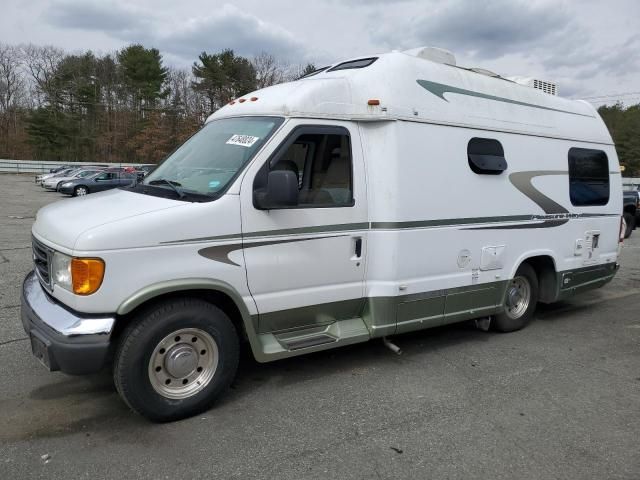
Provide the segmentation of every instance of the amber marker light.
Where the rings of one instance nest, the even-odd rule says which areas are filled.
[[[376,106],[380,105],[380,100],[376,99],[372,99],[368,100],[368,105],[371,106]]]
[[[249,99],[253,102],[257,101],[258,99],[258,97],[252,97]]]
[[[98,258],[72,258],[71,263],[71,272],[73,292],[79,295],[90,295],[98,290],[103,280],[105,268],[105,264],[103,260]]]
[[[243,103],[247,100],[243,98],[242,98],[238,100],[239,103]]]

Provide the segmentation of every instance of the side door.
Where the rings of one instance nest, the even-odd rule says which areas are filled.
[[[91,188],[92,191],[102,191],[110,188],[112,182],[115,175],[113,172],[105,172],[93,178],[95,183]]]
[[[133,183],[135,178],[135,174],[131,174],[122,172],[120,172],[117,181],[117,186],[128,186],[132,184]]]
[[[368,224],[365,170],[357,125],[350,122],[328,122],[296,119],[289,121],[273,140],[272,145],[277,145],[251,165],[242,182],[241,195],[243,246],[249,288],[259,313],[259,329],[261,333],[323,325],[360,316],[364,302],[364,281]],[[281,208],[261,209],[256,207],[253,196],[266,187],[269,171],[287,170],[296,174],[298,185],[298,205]]]

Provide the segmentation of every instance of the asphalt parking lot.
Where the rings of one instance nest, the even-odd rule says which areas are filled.
[[[154,425],[128,411],[115,392],[108,372],[86,378],[47,372],[33,357],[19,318],[20,282],[31,268],[30,230],[37,208],[62,198],[33,184],[33,176],[0,175],[0,479],[45,478],[162,478],[369,479],[373,478],[528,479],[640,479],[640,229],[625,243],[620,274],[605,288],[538,310],[536,321],[523,331],[507,334],[483,333],[468,323],[395,337],[404,354],[397,357],[378,341],[263,365],[244,355],[234,387],[213,409],[198,417],[171,424]]]

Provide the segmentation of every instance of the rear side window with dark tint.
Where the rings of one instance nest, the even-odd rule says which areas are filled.
[[[507,169],[507,163],[504,154],[503,148],[499,141],[494,139],[480,138],[473,138],[469,141],[467,150],[468,156],[468,162],[472,171],[477,174],[498,175]]]
[[[605,205],[609,202],[610,190],[608,159],[606,155],[603,151],[590,149],[576,148],[571,148],[568,155],[570,196],[571,202],[574,206],[592,206]]]
[[[334,71],[350,69],[355,69],[364,68],[369,66],[377,60],[377,57],[370,57],[372,58],[367,58],[349,61],[341,63],[328,70],[329,72]]]

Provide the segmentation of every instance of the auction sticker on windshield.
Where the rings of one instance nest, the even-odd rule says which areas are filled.
[[[244,146],[245,147],[250,147],[258,141],[260,137],[258,137],[247,135],[234,134],[225,144]]]

